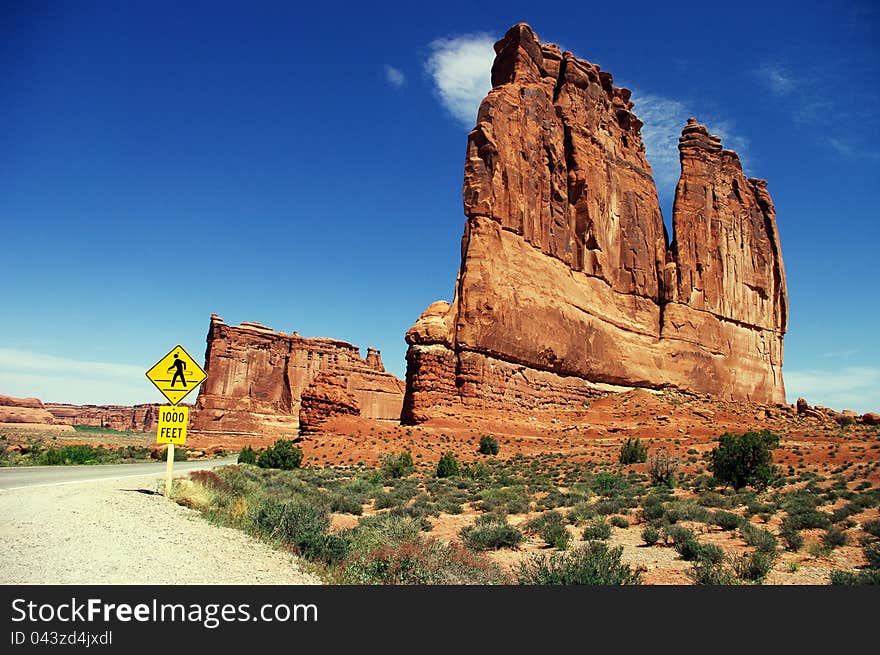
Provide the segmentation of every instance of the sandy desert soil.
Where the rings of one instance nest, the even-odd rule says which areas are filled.
[[[119,480],[37,487],[0,492],[0,562],[0,584],[317,584],[318,580],[300,569],[297,558],[256,541],[239,531],[214,525],[202,519],[196,512],[168,501],[162,496],[142,493],[138,490],[156,491],[157,477],[152,475]]]

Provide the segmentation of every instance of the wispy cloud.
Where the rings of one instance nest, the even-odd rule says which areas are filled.
[[[737,134],[730,120],[707,113],[699,113],[694,103],[639,91],[633,88],[634,112],[644,124],[641,131],[648,159],[653,171],[659,194],[663,197],[672,196],[680,174],[678,141],[681,131],[689,117],[696,116],[714,134],[719,135],[725,148],[737,151],[745,169],[749,163],[747,151],[748,147],[747,139]]]
[[[754,73],[763,86],[777,96],[788,96],[796,90],[798,83],[792,73],[783,66],[779,64],[771,63],[766,63],[754,71]]]
[[[123,364],[71,359],[22,350],[0,348],[0,393],[13,396],[37,397],[45,401],[81,404],[131,404],[158,401],[157,394],[144,374],[147,367]]]
[[[793,402],[799,397],[804,397],[810,404],[827,406],[837,410],[850,409],[860,412],[876,411],[880,410],[880,369],[869,367],[847,367],[836,370],[814,370],[794,371],[784,370],[784,379],[788,401]]]
[[[430,53],[424,65],[427,72],[432,78],[436,95],[450,115],[468,129],[474,125],[479,105],[491,88],[491,68],[495,55],[493,47],[496,38],[486,33],[477,33],[436,40],[429,44]]]
[[[848,349],[841,351],[835,351],[822,353],[822,357],[829,358],[845,358],[853,356],[859,353],[861,349]]]
[[[386,64],[384,67],[385,80],[392,86],[396,88],[400,88],[406,83],[406,78],[403,72],[397,68]]]

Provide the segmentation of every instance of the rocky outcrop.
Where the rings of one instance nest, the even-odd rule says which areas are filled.
[[[348,377],[344,374],[331,372],[318,373],[320,374],[302,392],[299,418],[300,434],[307,435],[319,432],[322,425],[330,419],[339,416],[360,416],[360,406],[354,394],[348,391],[349,383]]]
[[[51,425],[55,423],[54,418],[38,398],[18,398],[0,395],[0,423],[17,424],[34,424]]]
[[[48,403],[44,406],[52,415],[56,424],[62,424],[74,426],[91,426],[120,431],[152,432],[156,430],[158,419],[158,412],[159,404],[142,404],[131,406],[109,405],[77,405],[57,403]]]
[[[496,44],[491,91],[482,104],[467,142],[463,196],[466,218],[461,263],[453,303],[434,302],[407,333],[407,390],[402,418],[407,424],[457,412],[463,407],[509,411],[571,406],[595,395],[600,385],[680,389],[760,402],[784,402],[781,368],[787,304],[774,208],[763,181],[745,178],[736,154],[722,149],[719,140],[694,121],[687,123],[680,142],[682,175],[676,195],[672,241],[669,245],[629,90],[614,87],[611,74],[552,45],[542,45],[529,27],[520,23]]]
[[[384,370],[379,351],[371,349],[366,360],[361,358],[358,347],[345,342],[326,338],[309,338],[275,331],[259,323],[247,322],[236,327],[227,325],[216,314],[211,317],[204,368],[209,375],[200,388],[192,420],[193,430],[281,435],[298,434],[302,392],[323,372],[339,373],[345,375],[347,391],[356,399],[361,417],[397,421],[400,415],[404,386],[401,381]]]

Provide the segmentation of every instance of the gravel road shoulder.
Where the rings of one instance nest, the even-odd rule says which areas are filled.
[[[0,584],[321,584],[319,579],[301,570],[296,557],[274,549],[237,530],[212,525],[196,512],[166,500],[163,496],[140,493],[139,489],[155,490],[157,486],[155,474],[141,477],[0,491]]]

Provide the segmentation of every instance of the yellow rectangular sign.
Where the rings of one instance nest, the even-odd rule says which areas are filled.
[[[189,407],[185,406],[160,406],[159,411],[159,418],[157,430],[157,443],[168,443],[178,445],[182,445],[186,443],[186,438],[188,419],[188,413]]]

